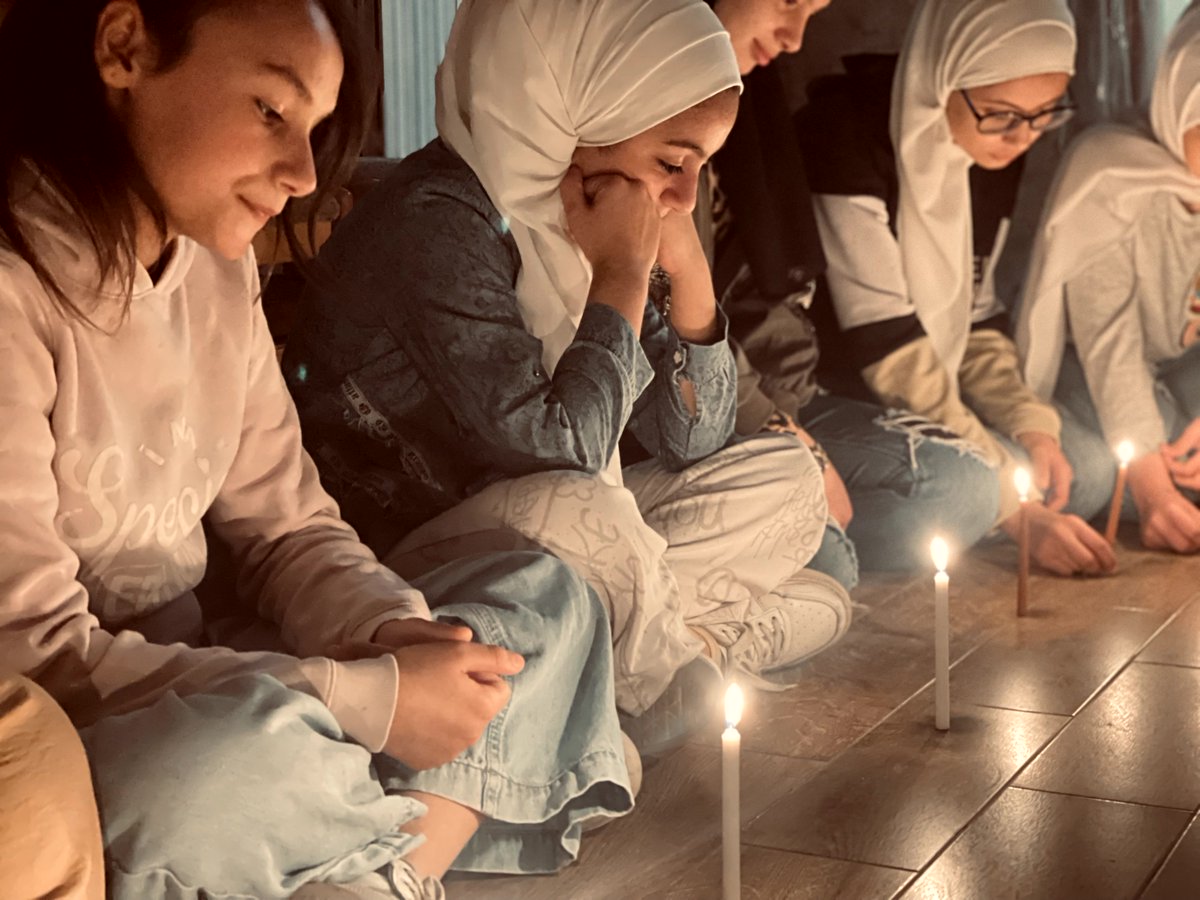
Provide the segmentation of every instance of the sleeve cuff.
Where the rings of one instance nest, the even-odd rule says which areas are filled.
[[[590,304],[585,310],[568,353],[575,349],[588,348],[602,350],[615,360],[631,385],[633,397],[639,397],[653,379],[653,369],[643,350],[639,339],[626,319],[611,307],[601,304]],[[569,364],[564,353],[564,362]]]
[[[398,667],[395,658],[389,654],[370,659],[334,663],[331,684],[326,704],[346,735],[373,753],[383,750],[392,726],[399,687]]]
[[[429,621],[433,618],[424,600],[423,595],[419,595],[422,601],[419,605],[403,606],[397,606],[373,616],[362,622],[347,633],[347,640],[352,643],[370,643],[379,627],[388,622],[411,618],[417,618]]]
[[[684,341],[671,329],[670,351],[677,376],[685,378],[696,385],[703,385],[729,375],[733,362],[733,350],[728,338],[729,322],[722,311],[718,310],[718,337],[711,343],[695,343]]]
[[[1061,443],[1062,424],[1060,415],[1052,406],[1044,404],[1027,404],[1015,412],[1012,421],[1009,425],[1010,436],[1014,439],[1025,433],[1042,433],[1050,435],[1055,441]]]

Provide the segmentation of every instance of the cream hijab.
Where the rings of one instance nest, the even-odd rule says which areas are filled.
[[[949,375],[956,382],[969,334],[973,292],[973,242],[969,171],[972,160],[952,139],[945,108],[953,92],[1040,74],[1064,72],[1073,75],[1076,46],[1073,19],[1065,0],[923,0],[914,16],[898,66],[891,107],[891,132],[899,173],[898,238],[910,296],[918,318]]]
[[[1017,342],[1023,356],[1027,383],[1044,398],[1049,398],[1056,385],[1066,339],[1065,287],[1102,253],[1128,238],[1140,216],[1159,193],[1171,193],[1188,203],[1200,203],[1200,182],[1184,163],[1184,134],[1200,122],[1200,1],[1186,10],[1173,31],[1159,66],[1153,94],[1149,131],[1110,124],[1090,129],[1072,147],[1062,165],[1041,224],[1018,319]]]
[[[559,188],[577,146],[607,146],[628,139],[729,88],[742,86],[735,55],[727,33],[703,0],[464,0],[455,20],[437,80],[437,120],[440,137],[469,165],[512,230],[522,261],[517,287],[519,305],[528,331],[543,342],[543,361],[550,374],[573,338],[584,310],[592,275],[590,266],[568,234]]]

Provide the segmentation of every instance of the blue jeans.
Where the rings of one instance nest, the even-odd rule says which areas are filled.
[[[1117,466],[1114,449],[1106,442],[1081,362],[1074,347],[1067,346],[1055,391],[1055,399],[1064,414],[1063,448],[1075,471],[1071,508],[1086,519],[1090,519],[1109,505],[1115,486]],[[1155,398],[1169,440],[1176,440],[1191,422],[1200,417],[1200,346],[1194,346],[1175,359],[1159,365],[1156,372]],[[1122,519],[1136,521],[1137,513],[1128,489],[1123,500]],[[1076,492],[1083,495],[1080,502],[1085,508],[1074,510]],[[1067,422],[1072,421],[1077,433],[1068,438]]]
[[[200,695],[167,694],[150,707],[100,721],[81,732],[94,773],[113,900],[225,898],[285,898],[310,881],[348,882],[380,868],[424,840],[399,831],[399,826],[425,813],[422,804],[397,793],[412,789],[443,796],[484,813],[489,819],[456,860],[454,870],[524,873],[553,872],[578,856],[581,821],[596,815],[618,816],[633,808],[614,701],[610,634],[606,614],[589,587],[562,562],[541,553],[506,553],[470,557],[415,581],[440,617],[467,622],[480,641],[504,646],[525,655],[526,668],[511,680],[512,698],[475,744],[451,764],[417,774],[346,739],[324,704],[265,675],[247,675]]]
[[[854,508],[854,517],[845,533],[834,523],[827,528],[825,539],[809,567],[828,574],[850,589],[857,583],[859,566],[866,570],[906,570],[929,567],[929,539],[936,531],[964,550],[979,540],[994,526],[1000,495],[996,473],[969,444],[945,432],[943,428],[911,414],[887,411],[878,406],[846,398],[822,394],[798,412],[797,420],[825,449],[845,483]]]

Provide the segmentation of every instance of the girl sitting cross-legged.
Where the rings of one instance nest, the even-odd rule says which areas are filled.
[[[1129,468],[1130,514],[1140,522],[1143,543],[1152,548],[1191,553],[1200,550],[1200,515],[1193,492],[1200,488],[1200,258],[1200,8],[1194,3],[1176,26],[1160,65],[1153,93],[1150,127],[1100,126],[1086,133],[1071,147],[1048,202],[1021,311],[1018,334],[1030,384],[1044,396],[1056,398],[1099,436],[1096,464],[1115,470],[1113,450],[1124,439],[1133,442],[1136,456]]]
[[[873,56],[847,58],[847,73],[810,86],[810,103],[797,117],[797,133],[803,148],[828,266],[817,303],[829,311],[822,337],[830,387],[865,391],[888,407],[912,410],[969,442],[962,451],[979,453],[999,474],[999,526],[1014,537],[1019,523],[1015,470],[1030,465],[1040,502],[1031,504],[1031,554],[1037,563],[1059,574],[1109,572],[1116,564],[1110,547],[1087,522],[1106,504],[1111,482],[1107,469],[1091,465],[1096,439],[1079,421],[1038,396],[1024,381],[994,277],[1015,207],[1024,154],[1043,133],[1066,122],[1072,111],[1065,95],[1075,65],[1076,37],[1067,0],[924,0],[917,6],[901,57]]]
[[[836,640],[848,626],[849,597],[832,579],[803,569],[821,542],[827,512],[821,476],[809,450],[791,437],[770,435],[730,444],[736,389],[734,363],[692,217],[699,168],[720,146],[735,119],[740,78],[730,38],[702,0],[515,0],[465,3],[459,11],[437,82],[439,138],[412,156],[357,206],[321,252],[332,287],[311,289],[284,366],[323,478],[364,538],[402,573],[412,574],[462,548],[515,538],[546,547],[582,572],[611,612],[615,642],[618,706],[637,719],[635,739],[649,753],[716,708],[708,691],[721,682],[717,666],[786,678],[792,666]],[[622,468],[617,446],[627,426],[651,459]]]
[[[327,190],[357,154],[372,90],[365,59],[370,50],[345,4],[322,0],[18,0],[0,28],[0,329],[0,662],[19,676],[0,678],[0,870],[4,897],[98,896],[97,803],[110,896],[116,900],[217,897],[441,897],[440,875],[449,868],[494,872],[553,872],[577,856],[582,825],[626,813],[633,799],[614,700],[609,622],[590,588],[563,563],[535,552],[475,555],[409,584],[382,565],[341,519],[306,453],[263,314],[251,240],[269,219],[318,189]],[[194,591],[206,569],[204,521],[233,557],[242,609],[273,624],[273,638],[254,653],[211,645]],[[47,693],[79,728],[94,783],[62,741],[74,740]],[[54,867],[16,857],[32,825]]]

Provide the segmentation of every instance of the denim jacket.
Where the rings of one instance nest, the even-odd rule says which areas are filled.
[[[436,140],[402,162],[356,206],[322,250],[319,259],[326,283],[307,287],[284,360],[284,371],[301,416],[305,442],[347,519],[377,551],[386,550],[405,533],[496,480],[561,468],[593,473],[604,469],[627,425],[643,448],[668,469],[679,470],[721,448],[731,438],[736,404],[736,370],[722,314],[719,340],[705,346],[680,340],[649,295],[640,338],[613,308],[591,304],[552,378],[543,369],[541,342],[526,331],[517,303],[518,249],[502,218],[468,165]],[[696,414],[689,413],[678,386],[684,378],[695,386]]]

